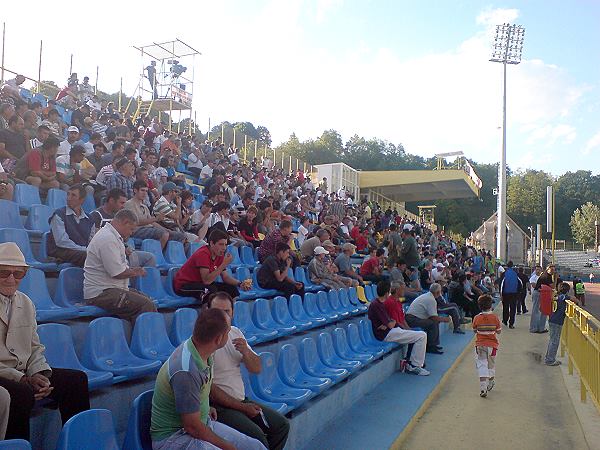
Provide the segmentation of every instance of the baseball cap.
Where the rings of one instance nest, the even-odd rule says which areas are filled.
[[[167,182],[162,186],[162,190],[161,191],[163,194],[174,190],[179,190],[178,186],[175,183],[171,182]]]
[[[440,263],[437,263],[436,267],[439,268],[443,268],[441,269],[445,268],[444,264]]]
[[[335,246],[332,242],[331,240],[327,240],[323,242],[322,246],[325,247],[333,247]]]
[[[406,223],[408,224],[404,224],[403,229],[403,230],[408,231],[412,231],[414,227],[412,224]]]
[[[67,130],[69,132],[74,132],[79,133],[79,129],[75,126],[69,126]]]
[[[317,246],[314,251],[315,255],[328,254],[330,253],[325,249],[325,248],[321,246]]]

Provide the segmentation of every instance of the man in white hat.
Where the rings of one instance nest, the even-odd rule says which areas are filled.
[[[311,281],[317,284],[321,284],[330,289],[337,289],[349,287],[353,286],[353,279],[340,276],[330,270],[325,259],[330,252],[322,246],[317,246],[314,251],[314,258],[309,262],[308,269]]]
[[[75,126],[69,126],[67,130],[68,134],[66,140],[62,141],[56,154],[57,158],[63,155],[69,155],[71,149],[73,145],[78,144],[83,145],[84,143],[79,141],[80,134],[79,129]]]
[[[67,369],[51,369],[44,356],[44,347],[40,342],[37,332],[35,307],[29,297],[18,290],[20,282],[26,275],[28,268],[23,255],[15,243],[9,242],[0,245],[0,386],[6,389],[10,395],[10,411],[6,435],[7,439],[29,439],[29,416],[36,400],[48,397],[58,402],[63,424],[72,416],[90,408],[87,376],[83,371]]]

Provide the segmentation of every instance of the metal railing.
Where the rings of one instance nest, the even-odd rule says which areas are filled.
[[[580,398],[584,403],[589,395],[600,413],[600,321],[571,301],[567,301],[567,308],[566,317],[561,336],[561,356],[568,356],[568,372],[572,376],[574,367],[577,371],[580,379]]]

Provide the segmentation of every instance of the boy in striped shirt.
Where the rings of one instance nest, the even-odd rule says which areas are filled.
[[[483,295],[478,298],[478,306],[482,312],[475,316],[472,323],[473,330],[476,334],[475,351],[475,360],[480,382],[480,397],[486,397],[488,392],[492,390],[495,384],[495,359],[497,351],[499,345],[497,336],[501,331],[501,325],[499,320],[492,310],[493,301],[491,295]]]

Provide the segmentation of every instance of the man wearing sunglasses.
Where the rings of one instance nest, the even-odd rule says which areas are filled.
[[[0,244],[0,386],[7,390],[11,397],[6,439],[29,439],[29,417],[35,401],[48,397],[57,401],[63,424],[72,416],[90,408],[87,377],[84,372],[77,370],[50,368],[44,356],[44,347],[38,338],[34,305],[27,295],[18,291],[19,284],[26,275],[28,268],[23,255],[14,242]]]

